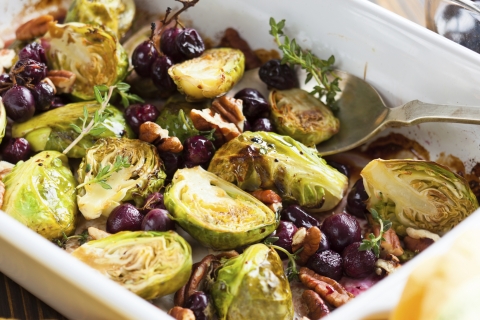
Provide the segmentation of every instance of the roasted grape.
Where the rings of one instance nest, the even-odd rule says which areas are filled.
[[[259,76],[262,81],[270,87],[275,88],[279,90],[285,90],[295,88],[299,86],[298,78],[294,70],[290,66],[286,64],[282,64],[280,60],[272,59],[260,67],[259,72]]]
[[[3,101],[6,111],[7,115],[13,120],[17,122],[24,122],[30,119],[34,115],[35,111],[35,105],[36,105],[34,97],[30,90],[23,86],[18,85],[13,87],[6,92],[3,97]]]
[[[135,133],[138,134],[140,125],[148,121],[154,122],[157,118],[159,116],[159,112],[157,108],[153,105],[149,104],[133,104],[125,109],[125,117],[127,122]]]
[[[328,277],[337,281],[339,281],[343,274],[342,263],[343,265],[342,257],[338,253],[331,250],[325,250],[317,253],[310,257],[307,263],[307,267],[316,272],[317,274]]]
[[[159,56],[158,52],[152,40],[146,40],[137,46],[134,51],[132,55],[132,64],[137,74],[141,77],[147,78],[151,76],[152,72],[152,66],[154,62]]]
[[[375,267],[376,258],[374,254],[371,250],[364,250],[360,251],[359,248],[362,242],[354,242],[345,248],[342,254],[343,262],[343,268],[346,275],[353,278],[362,278],[367,276],[374,271]]]
[[[106,225],[106,231],[110,233],[116,233],[122,231],[136,231],[141,230],[142,222],[144,217],[136,207],[129,203],[125,203],[118,206],[112,211],[108,217]]]
[[[326,235],[330,243],[331,249],[339,253],[341,253],[345,247],[353,243],[361,240],[361,229],[359,224],[357,220],[352,216],[348,214],[344,213],[337,213],[326,218],[323,223],[321,227],[322,233]]]
[[[175,40],[178,49],[186,58],[191,59],[200,56],[205,50],[205,46],[203,40],[195,29],[191,28],[185,28],[178,34]]]

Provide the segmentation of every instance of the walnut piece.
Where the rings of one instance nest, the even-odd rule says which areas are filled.
[[[422,252],[432,244],[435,242],[431,239],[427,238],[416,239],[409,236],[405,236],[403,240],[406,248],[407,249],[416,253]]]
[[[194,314],[192,310],[189,309],[176,306],[169,310],[168,314],[177,320],[194,320],[196,319]]]
[[[236,125],[240,132],[243,132],[244,125],[246,117],[243,114],[243,101],[239,99],[235,99],[227,96],[223,96],[215,99],[212,103],[211,109],[216,113],[220,114],[222,118]]]
[[[17,40],[26,41],[32,40],[36,38],[44,35],[48,30],[49,24],[53,22],[54,18],[52,15],[42,15],[42,16],[30,20],[18,27],[16,31],[16,36]]]
[[[309,310],[308,316],[310,320],[317,320],[322,318],[330,313],[330,311],[322,299],[315,291],[309,290],[305,290],[302,295],[302,298],[305,302]]]
[[[300,274],[299,276],[300,280],[307,288],[311,289],[317,293],[325,300],[332,305],[336,307],[343,305],[355,297],[346,290],[346,289],[333,279],[316,274],[315,272],[303,266],[300,270]]]
[[[272,190],[257,190],[251,193],[255,198],[256,198],[266,205],[274,212],[279,212],[282,208],[282,198],[276,193]]]
[[[73,91],[73,87],[76,79],[76,75],[72,72],[65,70],[50,70],[47,74],[47,76],[54,85],[58,93],[70,93]]]

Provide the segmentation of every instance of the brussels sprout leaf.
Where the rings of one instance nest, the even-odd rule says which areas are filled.
[[[383,234],[391,228],[393,222],[386,220],[382,220],[377,211],[373,207],[370,211],[372,218],[380,224],[379,233],[378,237],[371,233],[367,235],[367,239],[364,239],[358,250],[361,251],[372,250],[376,257],[378,258],[380,253],[380,247],[381,241],[385,241]]]

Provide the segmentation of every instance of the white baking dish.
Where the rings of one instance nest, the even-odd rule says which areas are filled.
[[[287,21],[287,32],[298,40],[303,47],[310,48],[322,58],[334,53],[339,68],[365,78],[379,91],[391,107],[416,99],[431,102],[480,106],[480,95],[477,91],[480,74],[480,56],[419,26],[365,0],[269,0],[202,0],[193,8],[188,10],[182,19],[189,21],[205,35],[215,39],[227,27],[234,27],[247,39],[253,48],[274,48],[274,44],[268,32],[270,16]],[[0,214],[0,270],[69,318],[76,319],[160,319],[168,317],[156,307],[115,284],[76,260],[44,239],[4,214]],[[464,161],[468,171],[480,158],[480,130],[472,125],[438,124],[424,124],[412,127],[393,130],[416,140],[430,152],[431,159],[435,160],[442,152],[455,155]],[[347,305],[332,313],[331,319],[357,319],[378,311],[388,310],[397,300],[406,276],[413,265],[428,254],[423,254],[397,274],[391,276]],[[6,7],[0,13],[0,37],[9,37],[13,26],[21,22],[19,18],[23,6],[32,6],[32,1],[22,0],[18,1],[0,0],[0,7]],[[156,1],[138,0],[137,5],[149,12],[163,12],[167,6],[177,6],[173,0]],[[443,240],[431,247],[427,252],[443,249],[447,241],[467,223],[477,224],[480,218],[474,215]]]

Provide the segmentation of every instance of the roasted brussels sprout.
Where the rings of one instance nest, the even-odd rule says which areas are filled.
[[[12,136],[15,138],[22,137],[28,140],[34,152],[45,150],[54,150],[62,152],[65,149],[78,137],[78,132],[77,134],[69,124],[75,124],[82,128],[82,120],[79,118],[84,117],[84,108],[86,108],[88,115],[88,122],[94,115],[95,111],[99,109],[100,105],[96,102],[86,102],[72,103],[59,108],[53,109],[38,115],[23,123],[15,123],[12,128]],[[128,137],[132,138],[134,135],[131,129],[127,125],[122,112],[112,106],[108,106],[105,111],[110,114],[102,124],[105,131],[97,136],[90,134],[87,135],[66,154],[71,158],[82,158],[85,154],[85,150],[91,147],[98,139],[106,137]]]
[[[288,280],[284,273],[282,261],[274,249],[269,248],[263,244],[255,244],[246,249],[242,254],[227,261],[219,271],[211,291],[214,303],[220,319],[293,319],[294,314],[291,289]]]
[[[5,137],[7,123],[6,112],[2,99],[0,99],[0,143],[2,142],[4,135]]]
[[[378,159],[370,162],[362,171],[365,189],[369,196],[367,203],[367,209],[375,209],[383,219],[390,220],[397,234],[406,236],[406,228],[409,227],[427,230],[442,235],[454,227],[479,207],[477,200],[466,181],[446,168],[434,162],[417,160],[384,160]]]
[[[221,178],[238,185],[242,190],[253,191],[260,188],[273,190],[279,194],[285,202],[295,202],[302,206],[323,211],[329,210],[335,207],[343,197],[348,185],[348,178],[329,165],[319,155],[315,149],[309,148],[292,138],[269,132],[246,132],[222,146],[215,154],[210,163],[208,170],[216,174]]]
[[[135,4],[133,0],[74,0],[69,7],[65,20],[66,23],[71,22],[78,22],[101,26],[108,30],[112,31],[120,39],[128,30],[132,24],[135,13]]]
[[[92,100],[95,98],[93,88],[96,85],[104,85],[111,86],[123,80],[127,74],[128,64],[128,56],[116,37],[99,27],[85,24],[72,22],[64,25],[51,23],[48,31],[40,41],[46,50],[48,65],[49,69],[54,70],[65,70],[73,72],[76,76],[75,82],[72,88],[71,94],[75,97],[82,100]]]
[[[167,71],[177,86],[178,90],[185,95],[188,101],[196,101],[214,98],[222,95],[229,91],[243,76],[245,65],[245,58],[243,54],[240,50],[229,48],[218,48],[205,51],[201,56],[173,66]]]
[[[134,232],[124,231],[99,240],[91,241],[81,246],[72,252],[73,256],[99,271],[103,274],[141,297],[148,299],[153,299],[170,294],[176,291],[186,283],[190,276],[192,265],[192,258],[191,247],[183,238],[173,231],[164,232],[146,231],[138,231]]]
[[[312,147],[319,143],[328,139],[339,131],[339,121],[333,114],[327,106],[308,92],[301,89],[291,89],[286,91],[272,90],[269,97],[271,108],[270,117],[276,128],[278,133],[290,136],[300,142],[308,146]]]
[[[232,184],[197,166],[198,167],[181,169],[176,172],[173,179],[164,194],[164,203],[176,222],[191,235],[206,246],[220,250],[227,250],[259,241],[275,230],[279,220],[279,213],[274,212],[257,199]]]
[[[75,229],[77,211],[76,196],[76,182],[68,164],[68,160],[66,156],[56,151],[43,151],[24,162],[19,162],[3,180],[5,188],[2,210],[42,236],[50,240],[72,234]]]
[[[163,170],[163,164],[154,145],[136,139],[118,138],[105,138],[97,141],[95,145],[87,150],[86,154],[78,170],[79,192],[77,200],[80,211],[86,219],[95,219],[102,215],[108,216],[113,209],[125,201],[134,200],[137,206],[141,206],[148,195],[162,188],[166,176]],[[105,175],[109,170],[111,174]],[[102,175],[106,178],[101,179]]]

